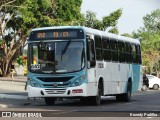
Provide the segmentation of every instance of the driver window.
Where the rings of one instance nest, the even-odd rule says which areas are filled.
[[[34,64],[38,64],[38,46],[33,46],[33,57],[32,61],[33,59],[32,63]]]

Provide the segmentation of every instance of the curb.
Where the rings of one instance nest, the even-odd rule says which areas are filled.
[[[8,108],[8,105],[4,104],[0,104],[0,108]]]
[[[28,99],[28,96],[21,95],[17,95],[5,94],[0,94],[0,98],[5,99],[24,99],[22,100],[27,99]],[[1,105],[1,104],[0,103],[0,105]]]
[[[15,82],[27,82],[27,79],[25,78],[21,78],[23,79],[19,78],[18,79],[16,78],[12,81]],[[11,79],[10,78],[6,78],[0,77],[0,81],[11,81]]]
[[[13,80],[13,82],[24,82],[24,83],[28,81],[26,80],[27,81],[22,80],[24,81],[20,80]],[[11,80],[1,79],[0,80],[1,81],[10,81],[11,83]]]

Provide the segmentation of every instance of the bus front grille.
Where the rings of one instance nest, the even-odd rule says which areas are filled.
[[[45,89],[45,92],[48,94],[64,94],[66,91],[66,89],[58,88],[56,89]]]
[[[38,77],[38,79],[44,82],[66,82],[72,79],[73,77],[74,76],[70,76],[68,77],[47,77],[49,78],[43,77],[45,78],[41,77]]]

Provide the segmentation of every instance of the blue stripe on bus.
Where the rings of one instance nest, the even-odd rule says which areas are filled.
[[[140,81],[139,83],[140,79],[140,65],[133,64],[132,67],[133,78],[131,79],[133,79],[132,82],[132,90],[133,92],[138,90],[139,86]]]

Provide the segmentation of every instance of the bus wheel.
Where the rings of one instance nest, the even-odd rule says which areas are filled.
[[[46,97],[44,98],[46,105],[54,105],[55,104],[56,98],[50,97]]]
[[[131,99],[131,93],[132,85],[130,81],[128,81],[127,88],[127,93],[125,93],[123,94],[123,98],[124,102],[129,102]]]
[[[123,101],[122,96],[123,98],[123,94],[117,94],[116,96],[116,100],[120,102]]]
[[[90,99],[94,102],[92,103],[97,106],[100,105],[102,93],[102,83],[100,83],[98,84],[97,95],[93,97],[90,97],[93,99]]]
[[[132,86],[130,81],[129,80],[127,87],[127,93],[119,94],[116,95],[116,100],[122,102],[129,102],[131,99],[131,92]]]

